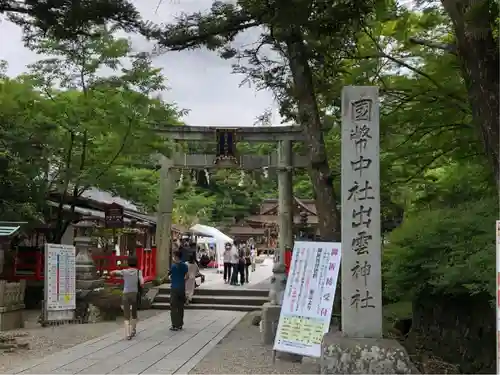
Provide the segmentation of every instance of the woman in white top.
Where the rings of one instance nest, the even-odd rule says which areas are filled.
[[[112,271],[111,274],[123,276],[123,306],[125,322],[124,321],[125,329],[125,337],[129,340],[136,335],[138,300],[138,295],[139,291],[144,285],[144,279],[141,270],[137,270],[137,259],[134,257],[128,257],[128,267],[121,270]]]
[[[193,297],[195,288],[195,281],[196,277],[199,273],[199,268],[196,262],[195,254],[192,254],[190,258],[186,263],[188,267],[188,271],[187,276],[188,276],[185,282],[186,304],[190,303]]]

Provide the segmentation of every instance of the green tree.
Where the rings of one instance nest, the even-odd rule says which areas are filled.
[[[323,52],[337,51],[339,55],[353,49],[353,38],[368,16],[378,4],[374,1],[318,2],[307,0],[299,0],[291,2],[275,1],[242,1],[232,4],[215,1],[209,14],[196,13],[182,16],[175,25],[168,25],[163,29],[153,29],[148,36],[158,39],[160,45],[169,50],[180,50],[205,46],[213,50],[218,50],[222,58],[236,58],[251,65],[237,65],[234,70],[244,73],[261,88],[271,88],[280,102],[282,114],[303,126],[311,161],[309,172],[313,185],[318,208],[321,236],[326,239],[340,239],[340,224],[337,206],[337,195],[329,177],[330,173],[322,131],[323,125],[322,116],[317,97],[317,82],[313,70],[318,65],[322,65],[324,61]],[[258,28],[261,32],[258,42],[251,46],[237,50],[231,44],[239,33],[251,28]],[[272,50],[276,58],[267,56],[259,52]]]
[[[31,77],[49,105],[47,114],[58,127],[52,134],[53,153],[50,158],[50,191],[57,191],[59,197],[55,217],[55,227],[52,241],[58,242],[69,224],[64,211],[65,204],[71,204],[71,213],[75,208],[75,200],[91,187],[118,192],[127,199],[128,193],[136,198],[134,182],[143,187],[143,183],[136,178],[130,178],[130,168],[146,166],[154,154],[168,152],[168,143],[155,133],[161,122],[175,124],[182,113],[174,107],[150,96],[164,88],[160,70],[152,68],[149,59],[144,55],[132,55],[128,40],[114,38],[111,32],[101,28],[90,36],[80,36],[70,41],[47,39],[40,40],[35,51],[56,57],[40,61],[30,66]],[[98,72],[104,68],[110,69],[116,74],[105,77],[98,76]],[[125,57],[131,60],[130,68],[120,63]],[[149,180],[156,175],[150,173]],[[146,173],[138,170],[134,173]]]
[[[141,29],[141,23],[139,14],[132,3],[126,0],[89,0],[83,1],[61,0],[42,1],[32,0],[25,1],[17,0],[1,0],[0,5],[0,14],[6,15],[8,19],[23,27],[27,42],[34,36],[49,35],[58,39],[73,39],[78,36],[85,35],[96,25],[101,26],[111,23],[128,31]]]
[[[499,4],[498,0],[483,0],[479,1],[465,0],[441,0],[444,11],[451,22],[450,29],[451,33],[444,38],[439,35],[412,35],[411,41],[432,50],[437,51],[437,55],[441,55],[441,50],[456,57],[457,69],[461,72],[472,111],[473,121],[476,131],[482,142],[484,152],[498,184],[500,183],[499,168],[500,164],[499,149],[500,127],[499,117],[500,105],[498,88],[500,84],[499,66],[500,62],[500,54],[498,36]],[[424,5],[426,13],[439,12],[434,3]]]
[[[50,154],[50,134],[57,128],[44,114],[47,108],[46,103],[40,93],[33,89],[32,83],[28,80],[22,79],[11,79],[0,73],[0,220],[14,221],[31,220],[43,220],[41,213],[43,208],[46,191],[47,158]]]

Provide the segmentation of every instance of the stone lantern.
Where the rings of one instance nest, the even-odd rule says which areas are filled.
[[[97,274],[97,269],[92,258],[90,251],[92,244],[92,239],[89,237],[76,237],[74,240],[77,253],[75,260],[75,269],[76,289],[89,291],[104,286],[104,281]]]

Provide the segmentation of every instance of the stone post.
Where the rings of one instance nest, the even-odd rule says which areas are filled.
[[[382,337],[382,302],[381,257],[380,188],[379,155],[379,108],[377,87],[348,87],[343,88],[342,141],[342,258],[341,266],[342,290],[342,332],[349,337],[365,337],[378,338]]]
[[[160,184],[159,201],[156,234],[157,261],[156,272],[157,277],[163,277],[167,275],[170,266],[171,254],[171,235],[172,215],[174,194],[176,186],[176,180],[177,172],[173,167],[173,160],[162,156],[160,175]]]
[[[268,345],[273,344],[279,319],[282,301],[286,285],[285,264],[285,250],[286,246],[293,247],[293,197],[292,174],[292,141],[280,141],[278,148],[278,180],[279,202],[279,247],[278,252],[275,256],[275,262],[273,268],[273,274],[270,292],[270,302],[263,305],[262,322],[262,339],[263,343]]]
[[[325,335],[322,342],[322,356],[320,362],[321,374],[395,374],[414,373],[415,369],[405,350],[397,341],[382,338],[382,294],[381,271],[380,175],[379,166],[379,107],[378,88],[370,86],[364,87],[347,86],[342,89],[342,178],[341,188],[342,196],[342,260],[341,264],[342,324],[341,331],[333,330]]]

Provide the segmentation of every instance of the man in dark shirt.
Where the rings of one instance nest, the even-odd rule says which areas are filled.
[[[173,263],[170,272],[171,277],[170,300],[171,317],[172,327],[169,329],[176,331],[183,328],[184,309],[185,299],[185,280],[187,277],[188,267],[185,263],[181,261],[181,255],[179,251],[173,252]]]

